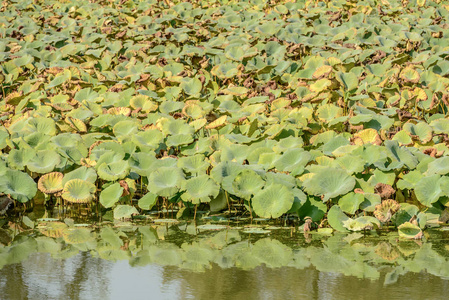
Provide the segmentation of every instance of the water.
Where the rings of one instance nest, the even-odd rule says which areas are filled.
[[[425,241],[411,241],[399,239],[395,232],[377,232],[325,235],[313,234],[307,237],[291,228],[275,228],[264,225],[258,226],[271,232],[263,234],[247,234],[242,224],[231,224],[220,230],[205,230],[220,227],[215,225],[200,229],[192,223],[166,224],[116,222],[96,225],[70,227],[61,222],[37,222],[35,229],[24,230],[23,223],[4,224],[0,232],[0,299],[245,299],[447,299],[449,292],[449,262],[448,231],[426,229]]]

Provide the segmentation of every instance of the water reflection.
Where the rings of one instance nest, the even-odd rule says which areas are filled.
[[[156,299],[376,299],[384,297],[390,299],[445,299],[449,289],[449,265],[446,231],[428,231],[427,242],[400,240],[395,233],[335,234],[331,236],[314,234],[307,241],[302,234],[283,229],[272,229],[270,234],[247,234],[240,228],[210,225],[199,228],[191,224],[108,223],[101,226],[75,226],[71,222],[36,222],[36,229],[24,229],[23,224],[11,223],[2,227],[0,246],[0,290],[2,299],[117,299],[142,297]]]

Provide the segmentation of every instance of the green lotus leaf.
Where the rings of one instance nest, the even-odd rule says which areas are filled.
[[[175,195],[179,190],[181,188],[181,184],[184,179],[184,175],[181,169],[174,167],[160,167],[151,173],[148,178],[148,190],[152,193],[159,196],[166,197],[171,197]]]
[[[365,193],[363,194],[365,199],[360,205],[360,209],[365,211],[368,212],[373,212],[375,209],[377,205],[381,204],[381,199],[380,195],[372,193]]]
[[[118,205],[113,211],[114,219],[128,219],[130,218],[134,215],[138,215],[139,213],[135,207],[128,205]]]
[[[431,140],[433,136],[432,127],[428,125],[428,124],[424,122],[421,122],[417,124],[409,123],[404,124],[403,129],[405,131],[412,135],[416,136],[420,139],[423,144],[427,143]]]
[[[138,132],[138,126],[137,128],[138,123],[135,121],[128,120],[124,121],[121,121],[117,123],[113,126],[113,132],[115,136],[121,140],[123,140],[126,138],[131,138],[134,134]]]
[[[304,181],[303,184],[306,192],[318,196],[323,196],[323,202],[327,201],[340,195],[344,195],[353,189],[355,185],[355,179],[347,174],[346,172],[339,169],[329,168],[323,168],[312,176]]]
[[[10,167],[19,170],[23,170],[26,165],[35,155],[35,151],[31,150],[33,149],[21,148],[23,149],[11,149],[7,158],[8,164]]]
[[[332,153],[340,147],[345,146],[350,144],[349,140],[342,136],[336,136],[324,144],[322,148],[323,153],[330,156]]]
[[[139,208],[146,210],[150,210],[157,202],[158,196],[152,193],[148,193],[143,196],[143,197],[139,199],[138,204]]]
[[[1,192],[7,195],[9,194],[12,198],[18,201],[23,203],[28,201],[36,195],[37,189],[36,183],[34,181],[29,175],[20,171],[8,169],[4,173],[0,178],[0,192]]]
[[[355,213],[359,208],[361,204],[365,199],[363,194],[350,192],[338,200],[338,204],[343,212],[348,213],[346,214],[354,215]]]
[[[10,137],[9,132],[6,131],[6,128],[2,127],[0,129],[0,149],[4,149],[7,145],[7,139],[11,138]]]
[[[300,208],[307,202],[307,196],[303,191],[298,188],[294,187],[292,189],[294,197],[294,201],[292,206],[288,212],[289,213],[297,213]],[[267,185],[269,184],[271,183],[267,183]]]
[[[219,186],[207,175],[199,175],[201,176],[193,177],[182,182],[182,189],[185,190],[181,197],[183,201],[190,202],[197,204],[204,202],[211,202],[211,197],[213,198],[217,197],[219,192]]]
[[[358,80],[357,76],[353,73],[351,72],[348,73],[338,72],[335,78],[338,80],[345,91],[352,91],[356,89],[357,89],[359,83]]]
[[[234,177],[245,168],[241,165],[237,163],[230,161],[225,161],[218,164],[211,170],[210,175],[213,180],[215,180],[216,183],[221,184],[225,178],[230,176]]]
[[[70,227],[63,230],[63,237],[65,242],[69,244],[80,244],[92,241],[95,237],[88,228],[74,228]]]
[[[46,194],[51,194],[59,192],[63,189],[63,183],[62,185],[63,178],[63,174],[59,172],[52,172],[41,176],[38,182],[38,189],[42,192]]]
[[[396,133],[392,139],[393,140],[397,141],[401,146],[405,146],[413,144],[413,141],[410,135],[407,131],[403,130],[400,130],[400,131]]]
[[[275,183],[268,186],[261,190],[255,194],[252,200],[252,205],[256,214],[261,217],[268,218],[277,218],[281,216],[285,213],[289,211],[293,204],[294,200],[294,196],[292,191],[284,185]]]
[[[97,179],[97,175],[94,169],[85,167],[86,166],[82,166],[70,172],[65,174],[63,179],[62,182],[63,186],[69,181],[73,179],[79,179],[87,181],[91,183],[95,183]]]
[[[444,175],[449,173],[449,157],[442,157],[437,159],[436,159],[429,163],[425,175],[433,175],[435,174]]]
[[[282,153],[290,149],[302,147],[304,145],[304,141],[301,137],[297,137],[289,136],[289,137],[281,139],[273,148],[274,151],[278,153]]]
[[[285,152],[281,157],[274,162],[274,165],[278,171],[289,171],[294,176],[301,175],[304,170],[304,168],[307,164],[312,158],[309,152],[305,151],[301,148],[294,149],[290,149]]]
[[[421,239],[422,235],[422,231],[418,226],[413,224],[409,222],[406,222],[398,226],[398,230],[399,236],[404,238],[411,239]]]
[[[178,161],[177,165],[178,167],[183,169],[186,173],[197,174],[204,174],[209,167],[210,166],[209,162],[205,160],[205,156],[201,154],[195,154],[197,155],[188,156],[179,158]]]
[[[149,149],[154,150],[158,148],[159,148],[160,143],[162,143],[164,139],[163,134],[158,130],[154,129],[150,129],[142,132],[139,132],[136,134],[132,136],[133,143],[134,141],[138,147],[142,149]]]
[[[61,73],[55,76],[51,82],[50,82],[46,85],[46,89],[50,89],[61,85],[71,79],[72,75],[69,69],[65,69],[64,72]]]
[[[430,125],[433,129],[436,134],[449,134],[449,119],[441,118],[439,119],[437,119],[430,122]]]
[[[161,124],[162,128],[162,131],[165,136],[170,135],[184,134],[185,135],[191,135],[194,133],[194,129],[190,126],[183,120],[180,119],[172,120],[165,119]]]
[[[36,152],[36,154],[33,158],[28,161],[27,166],[30,171],[42,174],[47,173],[53,171],[56,166],[60,163],[60,156],[56,151],[52,150],[41,150]]]
[[[181,80],[180,86],[187,95],[194,96],[199,96],[200,93],[202,88],[202,84],[200,80],[196,78],[185,78]]]
[[[78,146],[78,144],[82,142],[82,139],[80,135],[75,133],[61,133],[51,138],[51,140],[56,146],[61,147],[74,147]]]
[[[397,162],[405,164],[408,168],[412,169],[415,168],[418,163],[418,159],[407,149],[403,147],[399,147],[398,142],[396,141],[387,140],[386,142],[385,140],[385,146],[387,150],[390,157]]]
[[[264,186],[265,182],[256,172],[252,170],[247,169],[241,171],[235,176],[229,176],[224,179],[222,185],[225,190],[237,196],[248,200]]]
[[[183,145],[187,145],[193,142],[193,138],[191,135],[183,134],[178,134],[169,136],[168,137],[166,141],[166,145],[169,147],[175,147]]]
[[[424,177],[415,185],[415,194],[418,200],[424,205],[428,207],[432,206],[432,203],[436,202],[443,194],[441,187],[440,175],[435,174],[430,176]]]
[[[98,176],[102,179],[105,180],[110,181],[114,181],[125,178],[129,173],[130,169],[128,163],[128,161],[118,160],[120,161],[116,161],[109,163],[105,162],[100,164],[97,169]]]
[[[374,225],[377,225],[378,228],[382,227],[381,226],[379,220],[373,217],[369,216],[364,216],[354,219],[350,219],[350,218],[347,220],[342,222],[344,227],[351,231],[359,231],[368,229],[369,230],[373,229]]]
[[[118,183],[114,183],[103,190],[101,191],[99,199],[101,204],[106,208],[109,208],[115,205],[120,198],[124,190],[122,186]]]
[[[214,66],[211,71],[211,74],[221,79],[231,78],[238,74],[238,65],[230,62],[229,63],[225,63]]]
[[[46,118],[41,117],[37,118],[32,118],[28,120],[28,122],[27,127],[33,132],[38,132],[42,133],[46,135],[52,136],[56,135],[57,132],[56,125],[53,119],[49,118]]]
[[[341,208],[337,205],[333,205],[330,209],[327,214],[328,221],[330,226],[334,229],[341,232],[348,232],[348,231],[344,225],[344,221],[345,223],[349,218],[348,216],[344,214]]]
[[[98,163],[102,163],[99,161],[102,159],[106,162],[110,162],[118,160],[123,158],[126,154],[122,144],[112,141],[106,141],[92,147],[90,151],[90,158],[94,160],[98,160]],[[100,158],[104,155],[106,154],[109,153],[109,157],[105,156],[104,158]]]
[[[341,168],[346,170],[348,174],[361,173],[365,168],[365,161],[361,158],[358,156],[353,156],[352,154],[348,154],[337,158],[334,163],[333,166],[337,168]]]
[[[150,169],[151,166],[157,162],[157,160],[154,154],[155,153],[139,152],[137,153],[133,153],[128,162],[131,169],[131,171],[135,172],[141,176],[146,176],[146,175]]]

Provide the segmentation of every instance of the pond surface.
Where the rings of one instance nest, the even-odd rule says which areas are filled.
[[[295,228],[278,227],[262,222],[252,225],[237,223],[205,223],[179,222],[172,220],[159,220],[159,224],[150,221],[126,222],[105,222],[94,224],[75,224],[72,219],[59,220],[41,219],[33,221],[27,219],[12,221],[0,220],[0,299],[120,299],[218,299],[447,299],[449,294],[449,232],[441,229],[426,229],[424,241],[413,241],[400,239],[395,232],[378,231],[344,234],[311,234],[307,237]]]

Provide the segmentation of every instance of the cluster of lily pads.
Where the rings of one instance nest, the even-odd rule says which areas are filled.
[[[0,10],[0,122],[0,192],[24,203],[34,198],[38,192],[71,203],[90,203],[97,200],[106,208],[118,208],[123,216],[140,213],[131,203],[137,197],[140,212],[151,209],[156,204],[188,206],[209,203],[212,211],[241,208],[251,215],[270,218],[291,214],[322,227],[327,224],[339,231],[357,231],[392,223],[420,239],[424,226],[447,221],[445,208],[449,194],[449,121],[446,117],[449,105],[448,6],[438,1],[304,1],[286,2],[257,0],[245,1],[211,1],[194,3],[179,1],[17,1],[5,0]]]
[[[247,229],[214,224],[205,224],[197,226],[192,223],[182,222],[178,224],[152,224],[121,222],[104,224],[96,230],[86,224],[75,224],[70,218],[63,221],[46,219],[31,220],[25,217],[22,222],[12,222],[0,229],[0,269],[6,265],[19,263],[38,253],[47,253],[54,259],[66,259],[86,251],[93,257],[112,261],[127,260],[131,266],[142,266],[153,264],[175,267],[195,272],[201,272],[211,268],[215,265],[223,269],[234,268],[249,270],[264,265],[268,268],[289,267],[299,269],[307,268],[311,266],[322,272],[330,272],[374,280],[384,280],[384,284],[390,284],[395,282],[407,273],[425,273],[444,278],[449,276],[448,247],[440,245],[445,232],[431,230],[426,232],[435,243],[409,240],[399,240],[396,232],[378,235],[373,231],[371,236],[360,233],[337,233],[333,235],[314,232],[309,239],[297,232],[291,237],[290,228],[272,228],[270,238],[263,234],[245,234]]]

